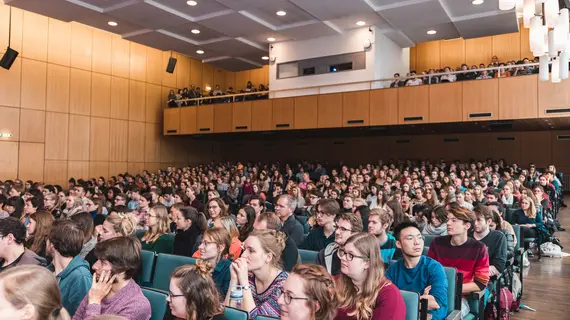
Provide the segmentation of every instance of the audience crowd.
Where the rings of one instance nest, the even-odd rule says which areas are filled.
[[[233,87],[229,86],[225,93],[217,84],[214,89],[208,87],[206,91],[202,92],[200,87],[193,85],[189,88],[178,89],[176,94],[174,90],[170,90],[167,100],[168,107],[179,107],[204,104],[228,103],[240,101],[245,101],[265,99],[269,97],[267,93],[262,93],[269,90],[269,86],[261,84],[256,88],[251,81],[248,81],[245,89],[243,90],[234,91]],[[235,101],[232,97],[220,98],[206,98],[211,97],[249,93],[254,93],[256,92],[260,92],[260,94],[255,94],[239,96],[235,97]],[[205,98],[207,99],[189,101],[189,99],[197,99],[199,98]]]
[[[520,237],[538,239],[536,248],[527,244],[528,254],[533,255],[543,241],[557,242],[553,232],[564,230],[556,221],[558,207],[563,205],[561,176],[553,165],[541,170],[533,164],[524,169],[515,164],[489,160],[460,162],[401,161],[354,166],[304,162],[294,165],[251,163],[216,163],[135,174],[121,174],[110,178],[70,179],[67,187],[30,181],[8,180],[0,185],[0,318],[41,320],[46,319],[150,319],[152,311],[140,280],[142,251],[198,258],[196,264],[179,266],[170,276],[167,319],[227,319],[225,308],[244,310],[252,320],[260,315],[288,319],[406,319],[406,307],[401,290],[417,292],[426,305],[429,319],[444,319],[453,311],[448,302],[448,281],[445,268],[455,268],[462,278],[461,305],[455,307],[463,316],[478,311],[471,301],[474,294],[493,295],[493,283],[509,271],[518,238],[514,229],[520,230]],[[300,253],[313,252],[317,260],[301,263]]]

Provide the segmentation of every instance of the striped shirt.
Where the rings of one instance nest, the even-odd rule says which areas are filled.
[[[262,315],[276,317],[280,317],[280,307],[278,303],[278,299],[282,292],[283,285],[288,276],[288,272],[281,271],[266,290],[260,293],[257,292],[255,282],[255,278],[251,273],[249,276],[249,283],[251,292],[256,306],[249,314],[250,319],[255,319],[258,315]]]

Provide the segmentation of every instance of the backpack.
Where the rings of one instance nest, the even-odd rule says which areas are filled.
[[[502,288],[498,293],[493,293],[493,303],[488,303],[485,312],[485,319],[500,320],[510,320],[511,311],[515,302],[512,293],[506,288]],[[496,296],[500,294],[499,305],[497,309],[497,303],[494,303],[498,297]]]

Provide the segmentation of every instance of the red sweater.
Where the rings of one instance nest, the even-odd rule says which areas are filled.
[[[389,282],[379,293],[373,310],[372,317],[368,320],[406,320],[406,306],[398,288],[393,284]],[[335,320],[357,320],[356,316],[350,316],[346,314],[353,310],[352,309],[339,309]]]
[[[446,267],[453,267],[463,274],[463,283],[467,283],[474,282],[482,290],[485,288],[489,280],[489,258],[487,248],[483,243],[470,237],[462,246],[455,246],[451,245],[451,236],[447,235],[434,238],[430,246],[427,256],[436,260]]]

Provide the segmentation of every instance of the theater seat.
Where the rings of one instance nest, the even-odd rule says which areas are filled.
[[[189,257],[166,254],[158,254],[152,282],[152,288],[160,290],[167,292],[169,288],[170,277],[173,271],[178,267],[185,265],[191,265],[196,263],[196,259]]]
[[[429,247],[433,239],[437,237],[438,236],[432,235],[423,235],[424,237],[424,246]]]
[[[301,260],[303,264],[314,263],[317,257],[318,253],[317,251],[304,250],[300,249],[298,251],[301,258]]]
[[[424,246],[424,248],[422,252],[422,255],[427,256],[429,250],[429,246]]]
[[[141,258],[142,262],[142,266],[139,281],[138,279],[137,283],[142,286],[149,286],[151,285],[153,269],[155,260],[155,256],[154,252],[142,250]]]
[[[406,320],[418,320],[419,318],[418,314],[419,312],[419,294],[415,292],[406,291],[404,290],[400,290],[400,292],[402,296],[406,306]]]
[[[461,304],[461,292],[458,292],[457,279],[457,270],[454,268],[444,267],[444,271],[448,282],[447,301],[448,299],[448,310],[446,319],[451,320],[461,319],[461,310],[460,312]],[[456,305],[460,309],[456,311]]]
[[[146,288],[142,288],[143,293],[150,303],[152,312],[150,320],[161,320],[164,318],[167,308],[167,294]]]
[[[228,320],[248,320],[249,316],[248,312],[229,307],[225,307],[224,310],[224,314],[227,319]]]

